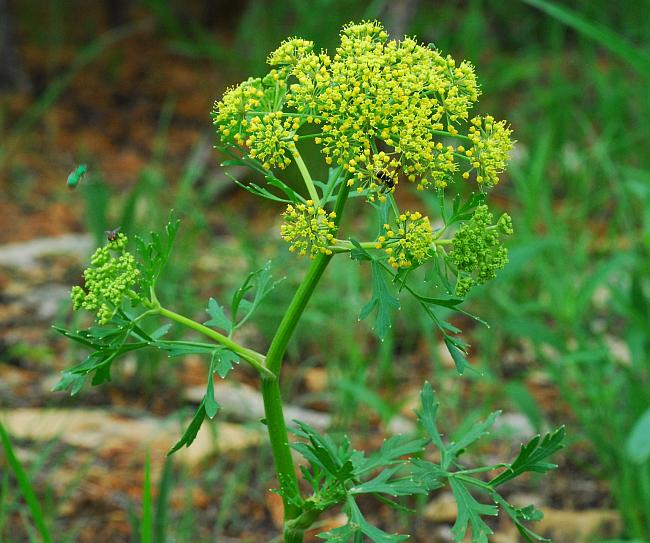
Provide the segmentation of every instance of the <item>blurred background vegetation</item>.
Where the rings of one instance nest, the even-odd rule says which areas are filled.
[[[279,210],[237,188],[219,167],[208,115],[213,101],[231,84],[265,71],[265,57],[288,35],[300,35],[331,51],[343,23],[364,18],[380,18],[394,38],[408,33],[476,66],[483,92],[480,109],[511,121],[517,142],[508,174],[492,194],[492,205],[512,214],[516,232],[510,244],[510,265],[490,284],[475,290],[465,306],[490,323],[490,327],[455,318],[472,343],[472,361],[480,373],[458,377],[426,320],[405,301],[391,336],[380,344],[356,317],[367,296],[366,270],[334,261],[288,353],[287,394],[296,404],[331,413],[335,426],[370,441],[410,409],[420,383],[427,378],[437,387],[448,416],[447,431],[471,423],[495,408],[504,409],[515,423],[503,436],[515,448],[522,431],[542,431],[557,423],[566,423],[570,442],[555,474],[518,491],[536,495],[542,505],[580,517],[583,511],[617,510],[613,529],[576,536],[569,528],[550,529],[558,541],[650,541],[650,91],[650,2],[591,0],[555,1],[293,0],[204,1],[131,0],[84,2],[69,0],[0,0],[0,86],[0,243],[5,244],[86,231],[100,244],[107,229],[120,225],[127,233],[160,228],[172,206],[183,220],[181,238],[160,296],[185,313],[200,315],[209,296],[224,296],[237,286],[242,275],[272,258],[274,273],[286,283],[264,307],[249,342],[264,347],[307,263],[292,258],[277,235]],[[134,417],[146,410],[167,416],[183,409],[188,367],[153,358],[139,359],[107,388],[71,400],[22,383],[20,375],[45,382],[77,354],[51,334],[40,309],[51,292],[59,293],[52,315],[60,322],[74,323],[63,294],[45,288],[53,282],[66,288],[78,281],[83,262],[67,260],[39,271],[16,270],[0,260],[0,408],[109,406]],[[273,485],[268,451],[262,446],[256,455],[244,450],[210,460],[201,471],[163,469],[163,498],[158,505],[175,518],[159,541],[263,541],[272,530],[272,509],[264,490]],[[73,447],[56,439],[37,449],[29,439],[17,440],[43,503],[45,521],[62,540],[140,541],[152,508],[141,490],[144,456],[128,468],[140,473],[108,499],[78,494],[96,459],[79,460]],[[28,508],[18,499],[14,474],[0,455],[0,541],[37,541]],[[417,541],[432,541],[433,533],[419,516],[387,520],[392,527],[411,530]],[[64,191],[67,174],[79,163],[87,163],[91,172],[78,194]],[[69,462],[77,466],[80,476],[55,485],[53,470]],[[25,302],[35,291],[44,293],[36,302]],[[249,179],[248,172],[232,171],[236,178]]]

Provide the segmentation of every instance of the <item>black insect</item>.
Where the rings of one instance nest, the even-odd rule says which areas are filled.
[[[121,229],[121,227],[119,226],[113,230],[109,230],[105,231],[108,241],[112,242],[116,240]]]
[[[381,171],[377,172],[376,176],[383,184],[383,185],[389,189],[393,189],[395,185],[395,178],[386,172],[384,171]]]

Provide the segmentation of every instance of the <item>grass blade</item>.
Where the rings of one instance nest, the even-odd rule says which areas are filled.
[[[167,456],[165,460],[160,478],[153,529],[154,531],[154,541],[157,543],[164,543],[166,540],[165,536],[168,507],[168,500],[172,482],[171,476],[172,470],[172,458]]]
[[[144,473],[143,493],[142,500],[142,515],[140,529],[140,539],[141,543],[153,543],[153,521],[152,510],[151,473],[151,462],[149,453],[148,452],[145,460]]]
[[[522,0],[528,4],[537,8],[557,20],[600,44],[629,64],[638,72],[650,78],[650,55],[634,46],[621,37],[611,29],[598,23],[588,21],[575,12],[565,7],[543,0]]]
[[[36,526],[44,543],[52,543],[52,539],[46,525],[40,504],[34,492],[28,477],[25,471],[14,453],[9,436],[3,425],[0,422],[0,436],[7,460],[16,477],[19,487],[28,506]]]

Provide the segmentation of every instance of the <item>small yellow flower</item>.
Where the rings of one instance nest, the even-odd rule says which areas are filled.
[[[336,214],[332,212],[328,213],[322,208],[315,206],[313,201],[309,200],[304,204],[289,205],[283,215],[284,222],[281,226],[281,234],[284,240],[290,243],[289,251],[296,252],[302,256],[308,256],[313,259],[319,254],[332,255],[332,250],[328,247],[334,244],[337,227],[335,222]]]
[[[376,242],[376,248],[383,248],[389,257],[389,264],[394,268],[407,268],[415,264],[421,264],[430,257],[433,244],[433,234],[429,219],[418,212],[407,211],[399,215],[396,226],[384,225],[385,235],[378,238]]]
[[[471,158],[472,170],[476,171],[476,179],[478,183],[490,187],[499,183],[499,176],[505,168],[509,158],[509,152],[512,148],[513,142],[510,137],[512,132],[506,125],[505,121],[495,122],[494,118],[489,115],[485,117],[473,117],[468,136],[473,144],[472,148],[465,151],[466,156]],[[464,172],[468,174],[465,178],[469,177],[469,172]]]

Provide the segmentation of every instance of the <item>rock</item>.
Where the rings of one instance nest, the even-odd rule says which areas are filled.
[[[152,456],[163,457],[180,438],[189,421],[187,419],[182,426],[172,418],[163,418],[148,416],[133,418],[122,417],[110,411],[101,409],[76,409],[58,408],[52,409],[30,408],[0,410],[0,419],[12,436],[19,439],[30,439],[36,441],[45,441],[57,438],[70,445],[77,447],[101,451],[118,451],[148,446],[152,451]],[[191,466],[196,465],[213,453],[242,449],[258,444],[262,433],[248,429],[236,424],[221,422],[214,424],[208,421],[204,423],[191,447],[182,449],[175,455],[176,459]]]
[[[47,255],[58,254],[73,254],[79,256],[80,259],[85,259],[93,247],[93,242],[91,236],[87,235],[71,234],[61,236],[48,238],[39,238],[25,242],[15,243],[0,246],[0,265],[5,267],[28,268],[34,267],[37,263],[37,260]]]
[[[573,510],[559,510],[547,508],[541,508],[545,518],[534,524],[534,531],[552,539],[554,543],[586,543],[600,537],[612,537],[621,532],[622,524],[619,514],[615,511],[598,509],[577,511]]]
[[[70,301],[70,287],[59,285],[45,285],[31,288],[24,297],[24,302],[28,307],[40,320],[51,322],[58,314],[63,303]]]
[[[326,368],[319,368],[315,367],[307,370],[304,376],[306,387],[311,392],[322,392],[327,388],[328,382],[328,373]]]
[[[439,495],[424,508],[423,516],[427,519],[437,523],[451,523],[455,522],[457,515],[457,507],[453,495],[450,493],[446,492]]]
[[[496,420],[493,427],[493,431],[508,435],[513,441],[520,442],[527,442],[536,432],[527,417],[520,413],[510,412],[508,413],[502,413]]]
[[[252,387],[243,384],[217,380],[215,384],[215,398],[220,405],[223,413],[237,420],[246,421],[253,421],[262,419],[265,415],[262,397],[260,393]],[[308,424],[319,430],[324,430],[328,428],[331,422],[331,416],[328,414],[289,405],[284,408],[285,419],[288,425],[295,426],[293,420],[299,420]],[[184,394],[184,398],[197,404],[201,401],[205,392],[205,385],[186,388]]]

